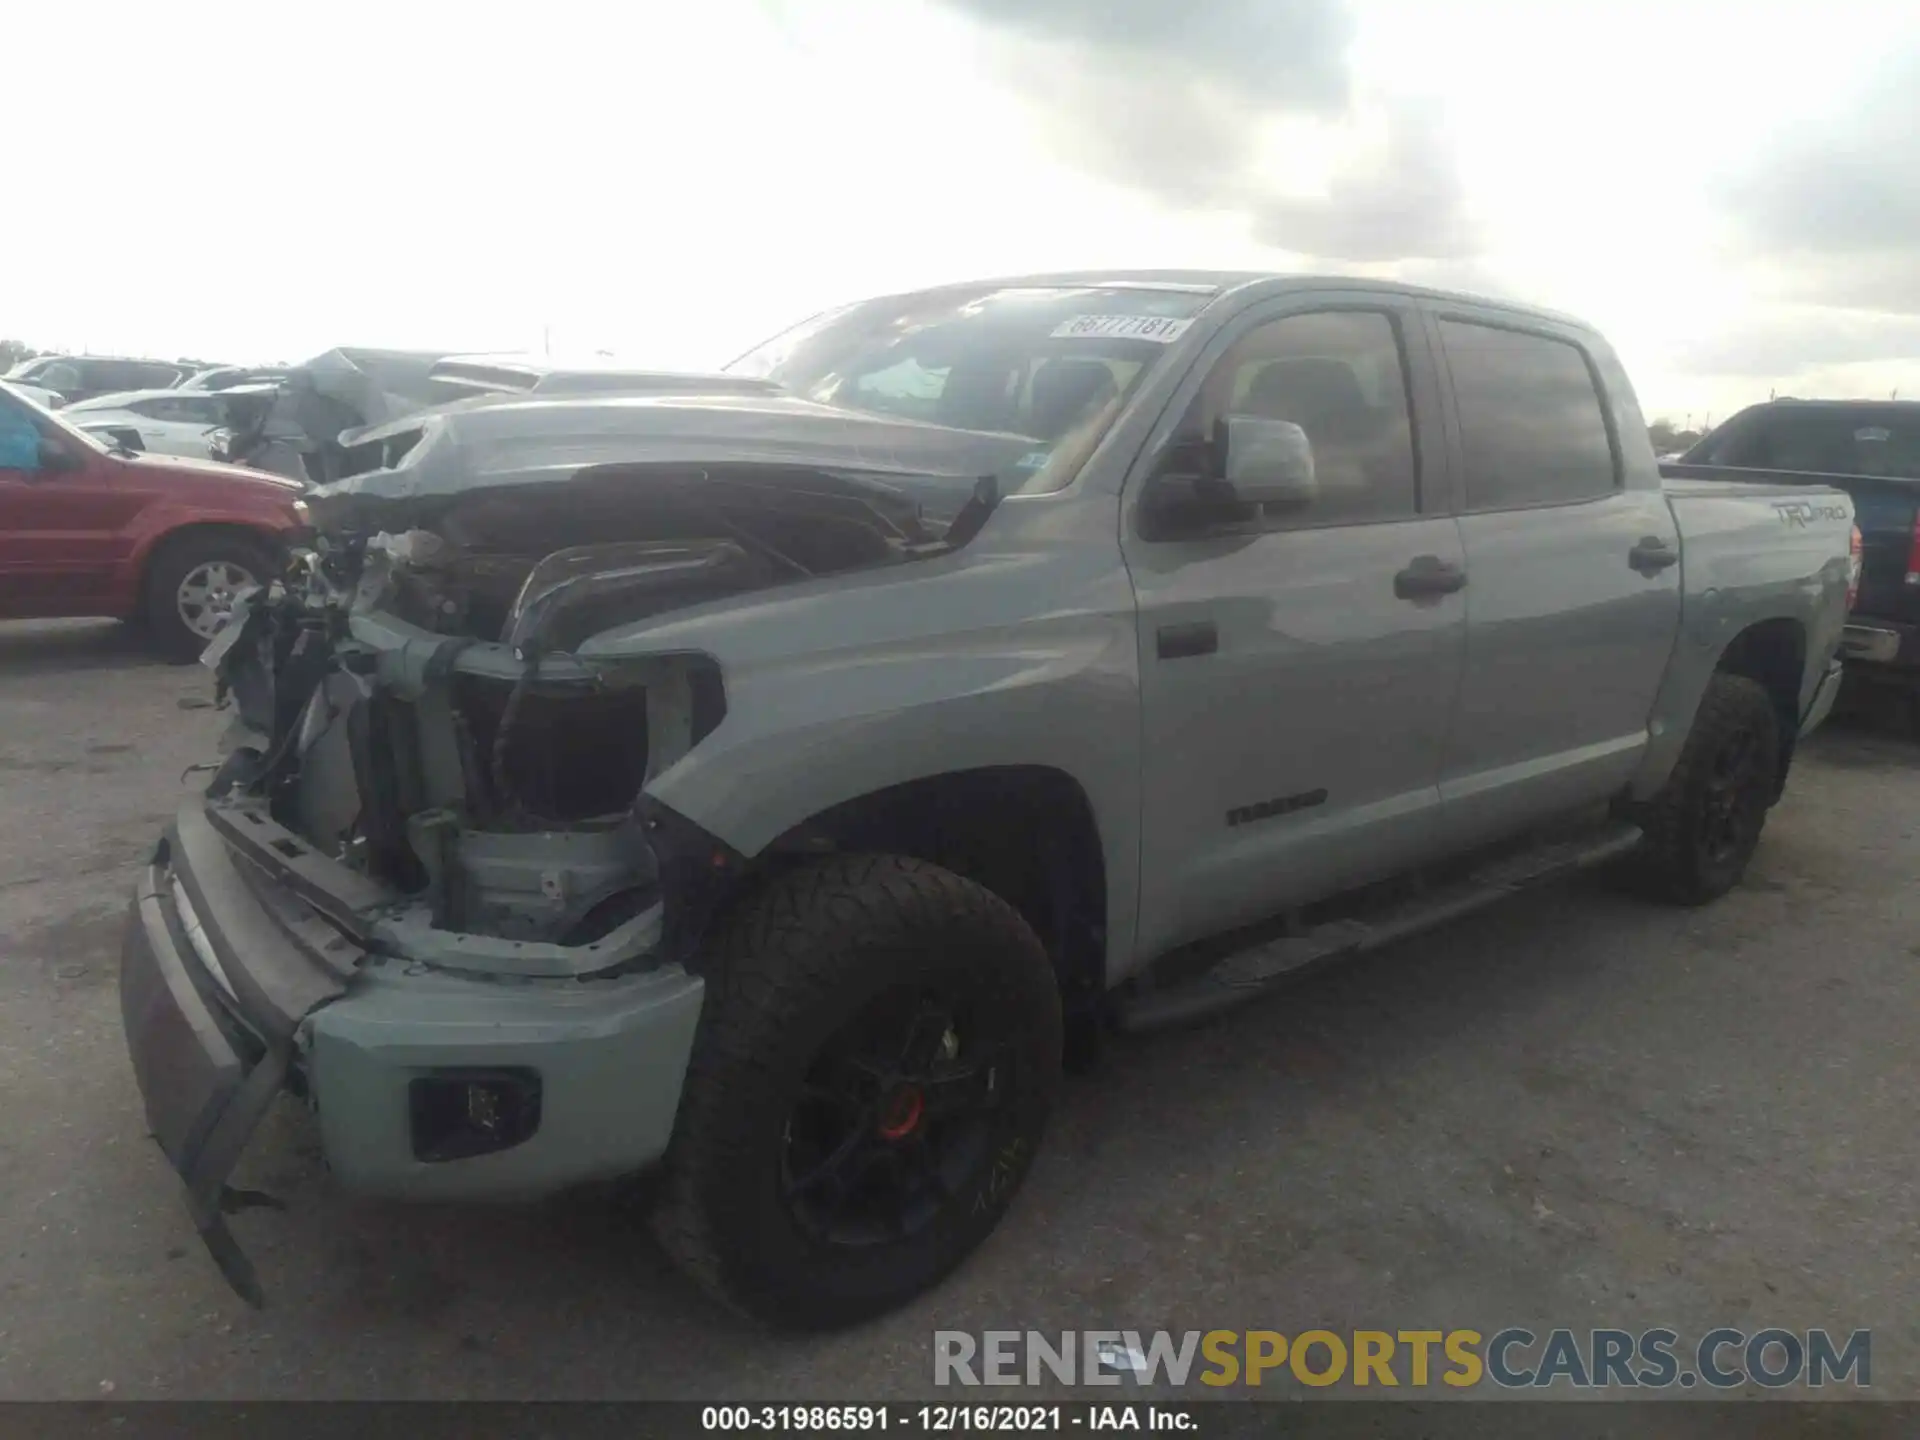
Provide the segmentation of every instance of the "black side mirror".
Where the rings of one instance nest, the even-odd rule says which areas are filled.
[[[1143,539],[1156,540],[1234,529],[1258,521],[1263,507],[1293,511],[1308,506],[1317,495],[1311,444],[1302,427],[1290,422],[1245,415],[1229,415],[1216,420],[1210,438],[1193,432],[1173,444],[1142,498],[1141,521]]]

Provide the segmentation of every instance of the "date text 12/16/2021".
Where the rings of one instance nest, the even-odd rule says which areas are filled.
[[[1194,1432],[1199,1426],[1191,1409],[1178,1406],[1124,1403],[1059,1405],[828,1405],[706,1406],[701,1411],[701,1429],[711,1432],[756,1433],[898,1432],[923,1434],[1106,1431]]]

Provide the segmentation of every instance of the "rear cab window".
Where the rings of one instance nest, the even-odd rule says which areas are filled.
[[[1877,476],[1920,479],[1920,418],[1838,408],[1785,406],[1756,412],[1710,449],[1706,463],[1730,467],[1834,475]]]
[[[1568,340],[1535,332],[1464,320],[1442,319],[1440,331],[1460,429],[1465,471],[1465,508],[1473,512],[1581,502],[1610,496],[1620,488],[1621,470],[1601,391],[1586,353]]]

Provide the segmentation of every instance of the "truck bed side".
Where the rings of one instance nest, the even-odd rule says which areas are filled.
[[[1853,508],[1846,494],[1818,484],[1789,486],[1748,481],[1668,478],[1664,486],[1681,535],[1682,617],[1672,659],[1652,716],[1647,760],[1633,786],[1637,797],[1652,795],[1670,772],[1711,675],[1733,652],[1738,666],[1745,646],[1775,675],[1783,735],[1795,735],[1820,694],[1845,626]]]

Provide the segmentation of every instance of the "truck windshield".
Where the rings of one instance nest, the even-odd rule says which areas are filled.
[[[1009,474],[998,476],[1003,493],[1043,493],[1068,486],[1128,398],[1156,363],[1163,359],[1212,296],[1189,289],[1063,286],[947,289],[867,301],[816,316],[767,342],[726,367],[729,373],[772,379],[794,394],[819,403],[968,430],[1011,433],[1035,442]]]

